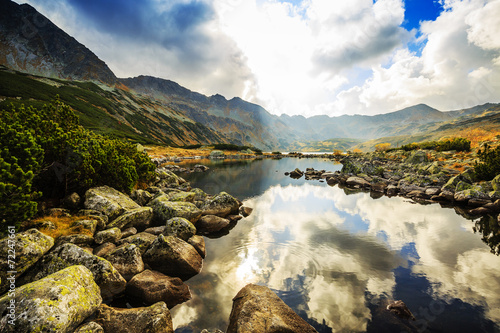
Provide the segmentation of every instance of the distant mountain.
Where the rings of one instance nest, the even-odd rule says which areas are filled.
[[[103,61],[88,49],[55,25],[48,19],[31,6],[26,4],[21,5],[9,0],[0,0],[0,63],[19,71],[55,78],[102,82],[113,86],[117,81],[114,74]]]
[[[218,143],[229,143],[253,146],[266,150],[316,149],[344,149],[362,141],[393,137],[392,142],[398,144],[410,136],[415,139],[435,135],[430,133],[459,127],[491,110],[487,119],[493,119],[499,108],[492,104],[487,104],[468,109],[443,112],[422,104],[406,108],[402,110],[374,116],[346,115],[338,117],[318,116],[306,118],[302,116],[272,115],[262,107],[236,97],[229,100],[219,94],[208,96],[190,90],[173,81],[147,76],[118,79],[103,61],[88,49],[55,25],[29,5],[19,5],[9,0],[0,0],[0,65],[6,66],[0,69],[0,107],[11,102],[39,105],[54,98],[56,94],[78,112],[83,125],[100,132],[113,134],[135,140],[176,145]],[[16,71],[30,74],[24,76]]]

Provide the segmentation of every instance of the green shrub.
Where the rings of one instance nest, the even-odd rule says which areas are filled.
[[[2,232],[5,232],[7,226],[12,226],[16,225],[20,222],[33,216],[36,212],[38,204],[34,201],[40,194],[32,190],[32,183],[34,176],[39,170],[41,166],[43,158],[43,151],[29,131],[24,129],[19,124],[7,124],[0,116],[0,220]]]
[[[12,105],[10,110],[0,110],[0,165],[1,169],[0,180],[0,221],[4,219],[6,223],[19,222],[32,216],[36,211],[36,204],[33,200],[39,196],[38,191],[42,192],[44,197],[61,197],[71,191],[83,193],[87,189],[95,186],[108,185],[125,192],[130,192],[139,181],[148,182],[154,175],[155,166],[146,154],[138,151],[135,144],[93,133],[78,125],[78,116],[66,105],[58,101],[40,109],[25,106],[16,107]]]
[[[438,151],[448,151],[452,150],[461,151],[470,151],[471,145],[471,141],[465,138],[454,138],[454,139],[443,141],[438,142],[438,145],[436,149]]]
[[[492,150],[486,143],[483,150],[478,150],[478,155],[480,163],[475,162],[474,171],[477,177],[481,180],[490,180],[496,177],[500,172],[500,146]]]
[[[411,144],[404,145],[400,148],[403,149],[405,151],[410,151],[414,150],[419,149],[419,145],[415,143],[411,143]]]

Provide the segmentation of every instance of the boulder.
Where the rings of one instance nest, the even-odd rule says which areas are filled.
[[[122,230],[121,235],[121,239],[124,238],[137,234],[137,229],[133,227],[129,227],[124,230]]]
[[[196,196],[196,193],[192,192],[184,192],[180,191],[178,192],[173,192],[168,194],[169,201],[178,201],[189,202],[193,203]]]
[[[0,323],[0,332],[30,333],[35,332],[73,332],[83,320],[89,316],[100,306],[102,301],[99,288],[94,281],[93,274],[84,266],[78,265],[66,268],[37,281],[17,288],[13,299],[7,294],[0,298],[0,312],[2,316]],[[8,322],[15,318],[15,326]],[[15,309],[8,308],[15,303]]]
[[[81,201],[81,197],[75,192],[72,193],[63,198],[62,203],[63,206],[68,209],[72,210],[76,210],[80,207]]]
[[[56,246],[58,246],[67,243],[74,244],[83,247],[87,247],[94,243],[94,237],[87,234],[74,234],[72,235],[67,235],[59,236],[56,241]]]
[[[62,269],[75,265],[82,265],[88,268],[94,276],[94,280],[100,288],[101,292],[101,296],[105,299],[111,298],[115,295],[120,294],[125,289],[126,281],[112,265],[109,261],[95,255],[90,254],[81,248],[73,244],[67,243],[55,248],[40,259],[33,268],[24,274],[19,282],[29,283],[41,279]]]
[[[139,190],[141,189],[132,191],[131,196],[130,196],[135,202],[141,206],[145,206],[152,198],[153,196],[150,192],[143,190]]]
[[[368,188],[370,187],[370,183],[366,180],[360,177],[352,176],[353,177],[349,177],[346,182],[346,185],[352,187]]]
[[[167,226],[160,226],[156,227],[151,227],[144,230],[144,232],[149,233],[154,235],[158,235],[163,233],[166,227]]]
[[[121,215],[112,221],[107,225],[107,228],[115,228],[122,229],[125,227],[135,227],[140,229],[144,229],[148,227],[152,219],[153,215],[153,211],[151,207],[139,207],[141,208],[132,209],[125,212]]]
[[[81,325],[73,332],[76,333],[104,333],[104,331],[102,327],[98,324],[95,322],[91,321]]]
[[[296,169],[289,173],[290,177],[296,179],[301,178],[304,174],[300,169],[296,168]]]
[[[103,304],[98,308],[95,321],[103,328],[105,332],[136,333],[173,333],[173,326],[171,316],[167,306],[164,302],[158,302],[149,307],[145,307],[126,309],[111,307]]]
[[[472,199],[482,199],[490,201],[490,199],[488,193],[484,191],[484,190],[481,185],[471,185],[470,188],[460,191],[455,192],[454,196],[454,200],[460,202],[467,202]]]
[[[97,219],[82,219],[80,220],[75,221],[69,226],[72,228],[79,227],[93,235],[96,232],[98,223]]]
[[[95,236],[94,240],[96,244],[102,244],[108,242],[114,243],[118,241],[121,237],[121,231],[119,228],[113,227],[115,228],[112,228],[97,232]]]
[[[406,163],[411,164],[418,164],[426,162],[428,162],[428,159],[427,152],[422,150],[414,150],[410,155],[405,161]]]
[[[184,218],[179,217],[175,217],[167,221],[165,228],[162,235],[169,236],[174,236],[186,241],[190,238],[196,234],[197,230],[191,222]]]
[[[225,192],[221,192],[213,198],[206,201],[202,208],[203,215],[215,215],[221,217],[225,217],[231,214],[237,214],[240,206],[239,202],[232,196]]]
[[[143,271],[144,269],[144,263],[142,259],[140,249],[134,244],[128,243],[130,244],[124,244],[110,251],[106,256],[106,258],[127,281],[128,281],[135,275]]]
[[[227,333],[260,332],[282,332],[299,333],[318,332],[290,308],[273,292],[267,287],[250,284],[239,291],[237,295],[233,298],[233,306],[231,311]]]
[[[54,239],[41,233],[41,232],[36,229],[29,229],[29,230],[15,234],[11,233],[7,237],[0,240],[0,294],[3,294],[9,287],[9,283],[6,278],[12,275],[7,273],[10,271],[15,271],[14,276],[16,279],[33,265],[47,252],[54,246]],[[14,252],[15,256],[11,256]]]
[[[188,240],[187,242],[193,246],[203,259],[206,257],[206,249],[205,242],[203,236],[195,235],[189,239]]]
[[[191,299],[191,294],[188,286],[184,284],[180,278],[174,277],[170,277],[159,272],[150,270],[146,270],[141,273],[136,275],[127,283],[126,294],[148,304],[153,304],[162,301],[166,303],[169,309],[170,309],[176,305],[183,303]]]
[[[142,256],[146,251],[156,239],[157,237],[154,235],[149,233],[143,232],[140,233],[136,234],[123,239],[122,239],[116,243],[119,245],[128,244],[132,244],[136,245],[139,249],[141,253]]]
[[[229,220],[218,216],[212,215],[205,215],[200,218],[196,223],[196,228],[199,233],[206,235],[217,232],[229,226],[230,222]]]
[[[243,206],[241,206],[239,210],[239,213],[244,217],[248,217],[253,211],[253,209],[249,207]]]
[[[98,211],[109,217],[110,220],[113,220],[128,210],[139,208],[141,207],[129,197],[126,195],[108,186],[101,186],[103,187],[92,188],[86,191],[84,205],[86,209],[90,209]]]
[[[159,235],[147,251],[143,254],[143,260],[153,269],[170,276],[179,277],[185,280],[197,274],[201,271],[203,260],[194,247],[188,243],[176,237]]]
[[[194,223],[198,220],[201,215],[201,210],[197,208],[194,204],[186,202],[173,202],[169,201],[167,195],[161,195],[152,201],[147,205],[153,208],[153,218],[156,224],[164,224],[172,218],[177,217],[181,217],[186,219]]]
[[[108,242],[99,246],[94,249],[93,254],[102,258],[103,258],[110,252],[117,247],[116,246],[114,243],[110,243]]]

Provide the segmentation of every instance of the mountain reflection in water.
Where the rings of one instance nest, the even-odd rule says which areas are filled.
[[[192,300],[171,310],[176,332],[200,332],[202,328],[226,330],[233,298],[242,287],[249,283],[265,285],[274,290],[289,306],[321,332],[399,332],[403,331],[480,332],[498,332],[500,321],[500,260],[481,239],[482,233],[474,234],[474,223],[436,204],[422,206],[399,197],[372,199],[368,193],[345,194],[344,190],[315,181],[292,180],[282,174],[287,170],[310,167],[332,171],[340,168],[328,161],[314,160],[283,159],[258,161],[253,163],[214,165],[209,173],[186,175],[191,184],[212,193],[224,190],[244,200],[244,205],[254,208],[252,215],[240,221],[229,234],[217,239],[206,239],[207,257],[201,274],[187,281],[193,295]],[[411,322],[396,319],[385,310],[388,301],[402,299],[418,320]]]

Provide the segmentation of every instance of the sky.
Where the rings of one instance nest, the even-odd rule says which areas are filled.
[[[500,102],[500,0],[239,0],[15,0],[19,3],[27,2],[100,57],[118,77],[149,75],[174,81],[191,90],[208,95],[220,94],[229,99],[236,97],[261,105],[271,113],[308,116],[319,115],[339,116],[345,114],[381,114],[423,103],[442,111],[462,109],[489,102]]]

